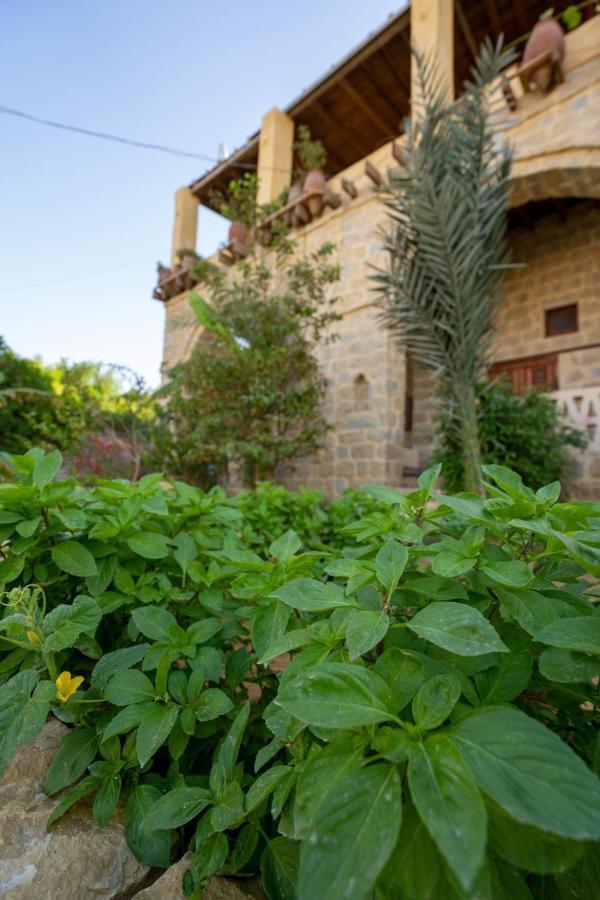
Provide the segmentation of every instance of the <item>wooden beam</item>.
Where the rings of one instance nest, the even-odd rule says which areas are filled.
[[[383,182],[383,178],[379,170],[371,161],[367,159],[365,163],[365,173],[376,186],[380,186]]]
[[[483,0],[483,3],[487,17],[491,22],[494,32],[494,36],[497,37],[504,31],[497,8],[495,0]]]
[[[324,120],[328,122],[343,135],[348,144],[354,148],[355,152],[362,156],[369,152],[369,149],[365,150],[365,147],[360,145],[356,140],[355,134],[344,126],[325,108],[320,100],[315,100],[311,106]]]
[[[368,82],[371,89],[376,96],[380,99],[382,103],[389,111],[397,125],[399,120],[403,118],[406,113],[403,113],[397,105],[393,102],[391,97],[383,93],[365,65],[361,66],[361,72],[363,76]]]
[[[534,27],[535,22],[529,20],[525,10],[522,0],[512,0],[512,5],[513,11],[518,23],[519,28],[522,34],[529,32]]]
[[[397,129],[389,124],[363,97],[357,89],[349,83],[347,78],[340,82],[340,86],[349,97],[382,132],[386,136],[396,133]]]
[[[341,183],[343,189],[346,193],[351,199],[355,199],[358,195],[358,191],[356,187],[353,182],[346,178],[342,178]]]
[[[477,56],[478,49],[477,44],[460,0],[454,0],[454,7],[458,24],[468,47],[473,57]]]
[[[400,81],[405,91],[407,91],[410,95],[410,77],[407,78],[400,70],[397,61],[392,59],[388,46],[381,46],[381,56],[386,65],[394,78]]]

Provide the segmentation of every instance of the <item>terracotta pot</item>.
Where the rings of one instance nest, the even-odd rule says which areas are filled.
[[[324,174],[319,171],[314,170],[307,173],[304,183],[304,192],[319,192],[319,195],[310,198],[306,204],[312,216],[320,215],[323,204],[323,195],[325,191],[326,181]]]
[[[248,234],[246,226],[240,222],[235,221],[230,224],[228,235],[229,241],[231,243],[237,243],[245,245],[247,238],[247,234]]]
[[[303,194],[303,188],[301,184],[297,183],[291,186],[288,193],[288,198],[287,202],[288,204],[298,199]],[[291,226],[294,224],[294,211],[292,210],[284,214],[283,218],[286,225]]]
[[[526,44],[523,55],[523,64],[527,64],[536,58],[550,51],[553,62],[562,62],[565,50],[564,32],[558,21],[551,17],[536,23]],[[551,64],[544,64],[530,73],[529,78],[540,90],[547,90],[551,85],[553,68]]]

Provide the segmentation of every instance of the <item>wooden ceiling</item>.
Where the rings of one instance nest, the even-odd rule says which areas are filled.
[[[383,27],[371,35],[332,70],[287,107],[286,111],[297,124],[307,124],[313,136],[323,141],[328,155],[327,176],[333,175],[359,160],[401,133],[403,120],[410,113],[410,8],[387,20]],[[494,40],[502,34],[507,44],[529,32],[541,14],[548,8],[549,0],[454,0],[455,94],[460,96],[462,83],[468,78],[475,53],[487,35]],[[230,180],[256,168],[258,153],[258,132],[226,160],[192,183],[191,188],[204,205],[211,206],[210,194],[214,189],[226,190]],[[558,0],[552,4],[557,15],[574,0]],[[593,5],[583,11],[588,16],[595,14]]]

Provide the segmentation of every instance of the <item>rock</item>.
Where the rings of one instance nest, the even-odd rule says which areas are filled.
[[[188,853],[173,865],[150,886],[135,894],[134,900],[185,900],[182,888],[182,878],[183,874],[191,862],[192,854]],[[202,900],[248,900],[253,897],[257,900],[263,900],[264,896],[256,880],[241,880],[236,881],[213,877],[207,889],[202,896]]]
[[[94,824],[88,803],[84,800],[74,806],[49,834],[45,823],[58,798],[47,798],[40,786],[66,727],[56,720],[50,720],[34,740],[19,749],[0,785],[0,897],[12,900],[87,900],[91,898],[115,898],[124,892],[135,893],[137,886],[142,886],[148,869],[135,859],[127,847],[123,830],[118,816],[101,830]]]

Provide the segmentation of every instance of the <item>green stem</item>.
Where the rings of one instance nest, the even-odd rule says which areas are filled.
[[[464,384],[456,386],[456,393],[457,405],[460,417],[460,424],[462,444],[462,460],[464,484],[465,491],[482,494],[484,493],[479,437],[477,409],[477,403],[474,384]]]

